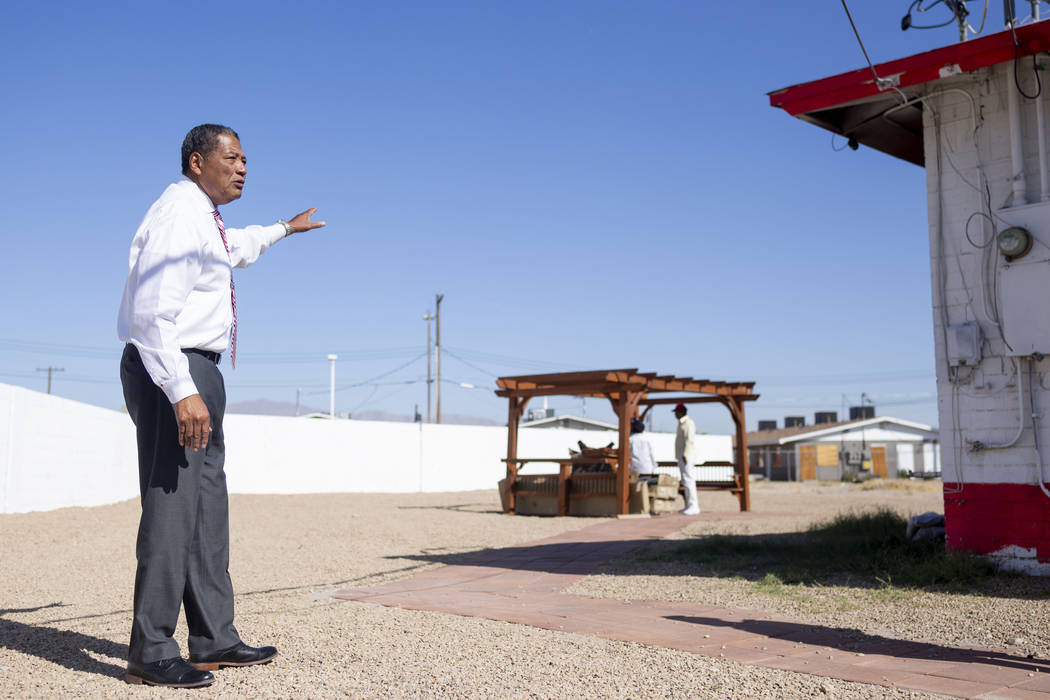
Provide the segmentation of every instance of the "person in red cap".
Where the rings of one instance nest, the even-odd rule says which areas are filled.
[[[685,500],[685,508],[679,512],[685,515],[698,515],[700,511],[697,500],[697,495],[694,472],[692,464],[695,459],[695,436],[696,430],[694,421],[687,416],[687,409],[683,403],[678,403],[674,408],[674,414],[678,420],[678,424],[675,442],[675,453],[680,471],[680,478]]]

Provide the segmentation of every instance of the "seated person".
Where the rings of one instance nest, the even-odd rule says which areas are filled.
[[[630,449],[631,460],[630,465],[630,472],[637,475],[639,481],[646,481],[654,485],[658,478],[656,461],[653,454],[653,447],[647,435],[643,434],[645,427],[643,422],[638,419],[632,419],[631,424]]]

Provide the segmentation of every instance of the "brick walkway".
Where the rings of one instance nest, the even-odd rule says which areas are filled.
[[[864,634],[854,630],[807,624],[759,611],[715,607],[691,603],[594,599],[560,592],[610,559],[684,528],[692,519],[672,514],[663,517],[612,520],[524,545],[485,551],[457,558],[455,563],[377,587],[341,589],[334,597],[408,609],[435,611],[504,621],[536,627],[671,648],[751,664],[847,680],[970,698],[1050,698],[1050,661],[1009,655],[999,650],[951,647],[904,641]],[[715,513],[698,516],[708,520],[751,517],[747,514]]]

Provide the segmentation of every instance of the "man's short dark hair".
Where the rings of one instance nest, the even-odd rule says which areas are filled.
[[[189,172],[189,160],[192,153],[196,152],[206,157],[218,147],[219,136],[228,135],[240,140],[238,134],[230,127],[217,124],[201,124],[191,129],[184,139],[181,150],[181,161],[182,173],[186,176]]]

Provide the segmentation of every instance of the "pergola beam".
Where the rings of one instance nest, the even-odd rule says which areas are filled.
[[[556,386],[548,386],[519,389],[502,389],[495,392],[498,396],[505,397],[518,396],[516,397],[527,396],[531,397],[540,396],[565,395],[595,397],[602,397],[618,393],[625,390],[632,391],[645,391],[647,384],[640,382],[606,382],[602,383]]]
[[[646,406],[657,405],[668,405],[680,403],[687,404],[722,402],[723,398],[720,396],[710,396],[690,397],[672,397],[650,398],[642,399],[639,403]],[[755,394],[746,394],[742,395],[732,395],[734,399],[745,401],[751,401],[759,399],[759,395]]]

